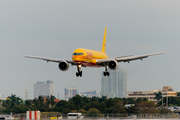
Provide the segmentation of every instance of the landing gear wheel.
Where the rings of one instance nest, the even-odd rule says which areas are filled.
[[[107,71],[103,72],[104,77],[105,76],[109,76],[109,72],[105,72]]]
[[[76,72],[76,76],[79,77],[79,76],[82,77],[82,71],[78,72]]]
[[[82,71],[80,71],[79,74],[80,77],[82,77]]]
[[[76,76],[79,77],[79,73],[77,72],[76,71]]]
[[[106,76],[106,72],[103,72],[103,75]]]
[[[109,72],[106,72],[106,75],[109,76]]]
[[[104,76],[109,76],[110,75],[108,71],[107,72],[107,67],[105,67],[105,71],[103,73]]]

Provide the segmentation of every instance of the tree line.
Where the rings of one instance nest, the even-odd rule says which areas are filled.
[[[39,110],[42,112],[61,112],[62,114],[66,114],[70,112],[80,112],[86,114],[95,114],[102,113],[106,114],[129,113],[166,113],[170,112],[169,110],[162,107],[159,110],[159,108],[162,104],[162,95],[160,91],[159,93],[155,93],[155,99],[157,99],[158,103],[156,104],[155,105],[153,101],[148,101],[148,99],[146,98],[139,98],[135,100],[131,98],[110,98],[104,97],[104,96],[100,98],[98,97],[91,97],[93,98],[86,97],[82,97],[78,95],[74,96],[74,97],[69,99],[69,101],[63,100],[58,101],[60,102],[55,102],[56,97],[52,96],[47,96],[45,101],[43,96],[39,96],[39,97],[32,100],[25,100],[25,101],[21,98],[14,95],[9,96],[6,100],[0,100],[1,107],[0,108],[0,113],[4,113],[9,114],[10,112],[15,113],[25,113],[26,111],[33,110],[31,111]],[[178,97],[168,97],[168,101],[169,105],[174,106],[180,106],[180,93],[178,93]],[[166,99],[163,99],[163,103],[166,103]],[[128,106],[124,106],[128,104],[131,104]]]

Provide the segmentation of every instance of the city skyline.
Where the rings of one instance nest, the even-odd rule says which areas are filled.
[[[59,93],[61,100],[64,96],[64,92],[62,88],[68,88],[70,85],[78,87],[78,91],[88,91],[94,89],[100,94],[101,88],[101,71],[104,71],[104,68],[82,68],[83,72],[83,78],[76,78],[75,73],[78,69],[70,65],[71,69],[66,72],[63,72],[58,69],[58,64],[54,63],[48,63],[36,60],[27,59],[23,56],[28,55],[43,56],[55,58],[64,58],[71,59],[71,54],[76,48],[81,47],[97,50],[101,50],[102,40],[103,42],[104,27],[107,26],[107,48],[106,50],[109,57],[123,55],[138,55],[160,51],[166,51],[166,54],[158,56],[150,57],[147,59],[134,61],[129,63],[120,62],[119,66],[127,71],[127,91],[140,90],[151,90],[159,88],[166,85],[171,86],[177,91],[180,91],[178,84],[180,78],[179,73],[180,69],[179,62],[180,56],[178,55],[180,42],[180,38],[179,31],[180,31],[179,22],[180,17],[179,13],[180,7],[179,8],[180,1],[176,0],[172,1],[164,0],[155,1],[149,0],[145,1],[141,0],[131,1],[122,0],[122,1],[115,0],[115,1],[60,1],[56,0],[52,1],[45,0],[33,1],[28,1],[18,0],[16,1],[1,1],[0,8],[0,27],[0,52],[1,56],[0,69],[1,74],[0,78],[2,83],[0,89],[2,96],[6,97],[12,94],[19,96],[25,100],[26,89],[27,90],[29,100],[33,98],[33,85],[36,81],[49,79],[54,81],[54,93],[55,97]]]

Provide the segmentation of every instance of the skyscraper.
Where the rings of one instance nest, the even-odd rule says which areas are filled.
[[[73,87],[69,88],[66,89],[65,87],[64,92],[64,96],[65,100],[69,100],[69,98],[73,98],[71,97],[76,96],[77,92],[77,89]]]
[[[36,84],[34,84],[34,98],[38,98],[40,96],[47,96],[54,95],[54,85],[53,81],[49,80],[47,80],[45,84],[45,82],[36,82]]]
[[[127,85],[126,79],[126,75],[125,71],[121,70],[123,69],[117,68],[116,70],[112,70],[108,69],[108,70],[110,74],[110,76],[108,77],[103,75],[103,71],[102,73],[101,86],[101,90],[102,96],[106,96],[111,98],[118,97],[123,98],[121,97],[126,97]]]

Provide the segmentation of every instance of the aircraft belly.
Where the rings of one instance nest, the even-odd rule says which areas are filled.
[[[87,62],[86,63],[82,63],[83,66],[92,67],[100,67],[102,66],[89,62],[91,63]]]
[[[79,63],[83,66],[88,67],[103,67],[100,65],[98,65],[94,63],[90,62],[79,61],[75,61],[73,62]]]

